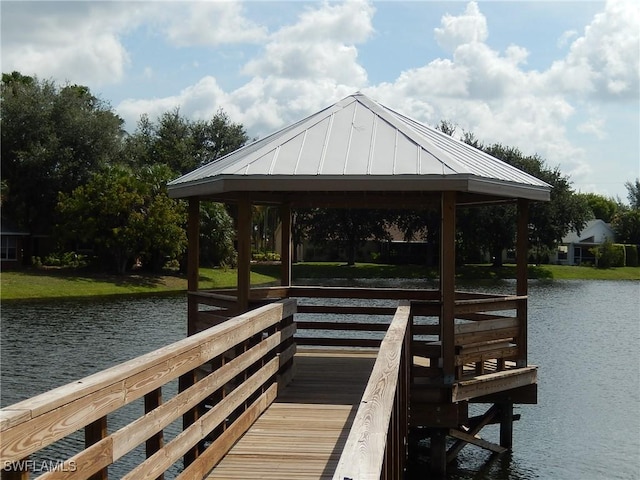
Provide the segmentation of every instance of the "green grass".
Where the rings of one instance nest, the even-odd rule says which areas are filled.
[[[0,277],[0,297],[2,301],[20,299],[47,299],[115,295],[144,294],[157,294],[186,291],[187,282],[185,277],[177,274],[158,275],[144,274],[132,274],[120,276],[88,273],[83,271],[31,269],[22,271],[4,271]],[[414,265],[392,265],[359,263],[354,266],[347,266],[343,263],[299,263],[292,267],[294,279],[309,279],[338,278],[342,279],[375,278],[436,279],[438,274],[436,269]],[[529,265],[529,279],[563,280],[568,279],[597,280],[640,280],[640,267],[629,267],[606,269],[587,267],[549,265],[535,266]],[[457,269],[457,278],[461,280],[497,280],[515,278],[515,265],[506,265],[497,269],[487,265],[466,265]],[[235,287],[237,270],[202,268],[200,272],[200,289]],[[280,265],[260,265],[252,265],[251,285],[262,285],[278,283]]]
[[[22,271],[3,271],[0,277],[0,300],[33,299],[46,299],[137,294],[157,294],[186,291],[187,287],[186,277],[175,274],[160,275],[144,274],[112,275],[87,273],[82,271],[29,269]],[[217,288],[229,288],[236,285],[236,270],[202,268],[200,272],[200,288],[206,289]],[[275,278],[252,272],[251,281],[253,285],[273,283]]]

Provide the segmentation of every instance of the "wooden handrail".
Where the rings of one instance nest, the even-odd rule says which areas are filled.
[[[386,464],[403,464],[406,445],[406,438],[401,438],[400,441],[388,442],[388,435],[392,421],[400,420],[403,424],[407,420],[406,411],[408,403],[406,392],[402,392],[408,367],[410,330],[410,302],[402,302],[398,308],[385,337],[380,346],[377,358],[333,477],[334,480],[355,479],[376,479],[383,478],[390,467],[384,468]],[[402,432],[406,432],[406,425],[398,425],[393,434],[403,436]],[[394,446],[397,451],[391,453]]]
[[[185,449],[201,441],[203,432],[208,433],[250,398],[253,403],[258,393],[258,410],[273,401],[277,387],[276,376],[295,353],[295,343],[285,348],[295,332],[295,325],[283,323],[283,319],[292,319],[296,309],[295,300],[289,299],[253,310],[214,327],[134,359],[0,410],[0,429],[2,440],[0,447],[0,460],[4,466],[21,460],[60,439],[101,419],[133,401],[158,390],[164,385],[244,344],[244,351],[193,386],[147,412],[144,416],[103,438],[65,462],[67,470],[73,465],[75,478],[89,478],[159,432],[229,382],[245,374],[245,380],[236,386],[225,399],[196,421],[188,433],[186,429],[175,439],[165,445],[159,444],[153,457],[163,458],[164,462],[143,463],[134,470],[133,478],[156,478],[182,455]],[[46,479],[60,473],[52,470],[38,478]],[[257,410],[248,416],[256,416]]]

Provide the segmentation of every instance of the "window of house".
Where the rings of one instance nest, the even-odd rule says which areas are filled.
[[[17,237],[3,236],[0,241],[0,259],[5,260],[17,260]]]
[[[559,246],[558,247],[558,260],[567,260],[568,252],[568,246],[566,245],[561,245]]]

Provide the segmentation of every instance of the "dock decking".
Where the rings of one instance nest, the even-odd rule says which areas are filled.
[[[332,478],[375,361],[376,351],[335,350],[331,351],[303,351],[296,354],[295,362],[296,375],[292,381],[206,478],[210,480],[225,480],[255,478],[270,479],[320,480]]]

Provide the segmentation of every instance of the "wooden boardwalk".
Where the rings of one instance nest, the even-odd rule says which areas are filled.
[[[375,360],[375,351],[337,351],[304,351],[296,354],[296,375],[294,379],[206,478],[210,480],[237,479],[328,479],[332,478],[342,451]]]

